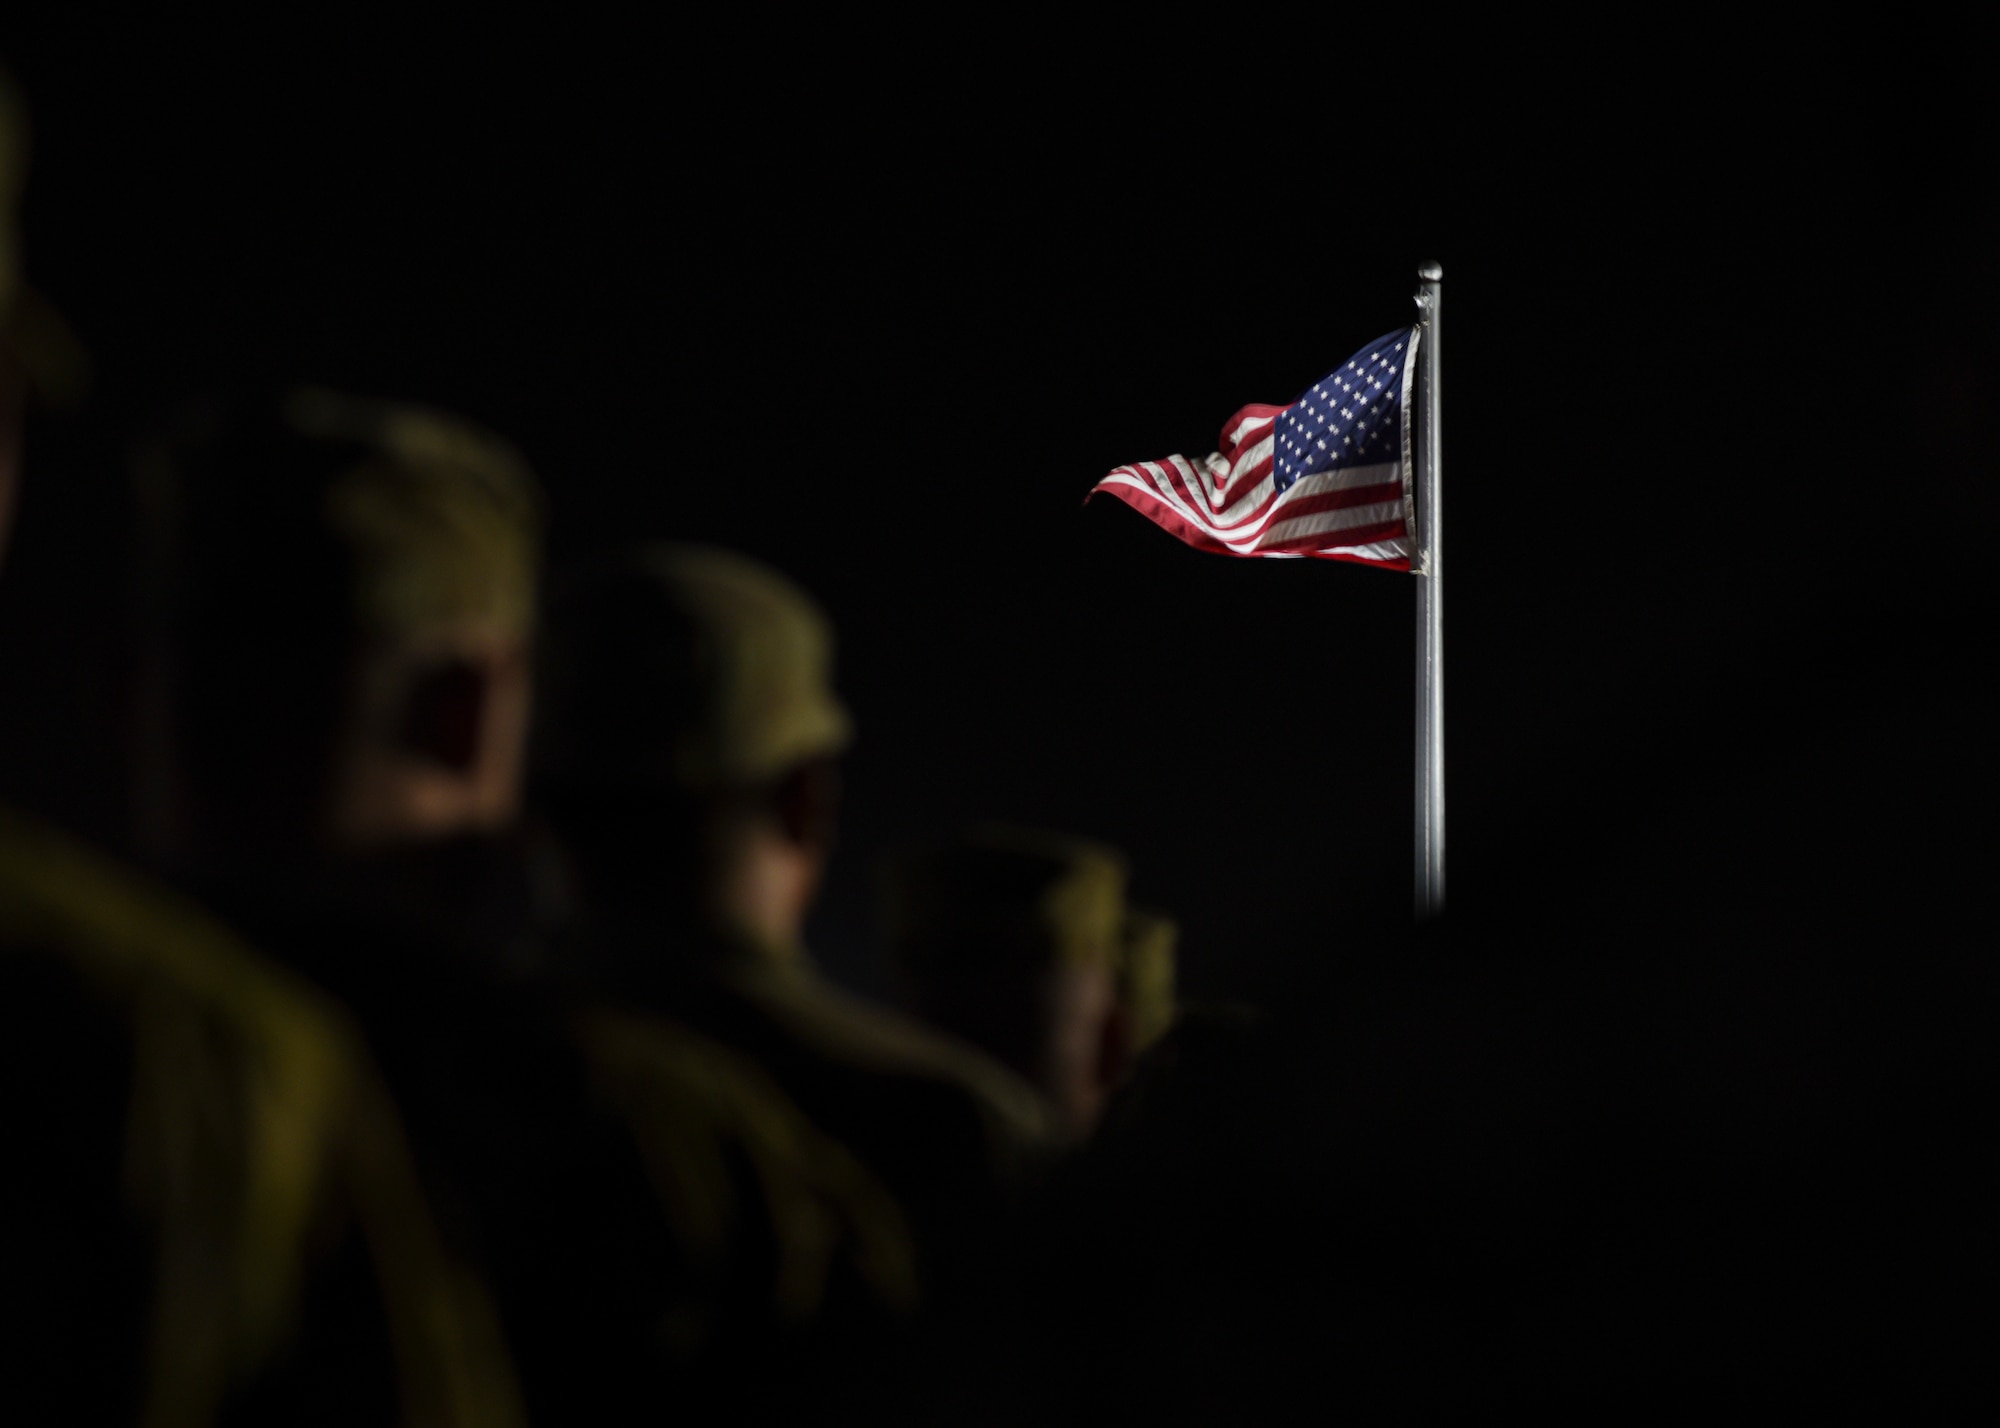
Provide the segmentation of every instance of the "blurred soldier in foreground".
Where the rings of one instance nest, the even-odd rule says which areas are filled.
[[[142,454],[140,478],[149,561],[145,616],[154,621],[148,733],[154,741],[141,812],[146,840],[162,857],[213,881],[297,880],[352,855],[417,847],[504,830],[514,822],[528,707],[528,648],[538,560],[539,498],[526,466],[494,438],[434,413],[302,387],[276,398],[192,410]]]
[[[982,1048],[1016,1071],[1040,1092],[1063,1139],[1080,1142],[1095,1125],[1106,1095],[1125,1070],[1131,1039],[1131,1012],[1118,993],[1126,940],[1125,866],[1115,852],[1080,840],[1024,830],[989,830],[891,861],[887,869],[885,907],[890,957],[902,980],[908,1007],[926,1022]]]
[[[679,1017],[752,1058],[778,1081],[809,1117],[885,1181],[910,1216],[929,1293],[943,1292],[958,1250],[983,1233],[1033,1160],[1042,1129],[1035,1097],[1018,1079],[976,1052],[838,992],[818,975],[801,943],[802,926],[830,851],[835,821],[836,761],[849,736],[849,718],[830,690],[831,635],[806,595],[770,569],[725,551],[657,545],[584,572],[553,601],[541,716],[540,793],[567,858],[575,908],[567,955],[608,1001]]]
[[[477,1286],[441,1249],[393,1113],[340,1015],[187,903],[32,820],[0,808],[0,1105],[10,1157],[0,1216],[0,1416],[11,1422],[136,1422],[152,1425],[334,1421],[477,1425],[518,1423],[519,1407],[491,1313]],[[26,396],[60,398],[79,364],[60,322],[20,284],[13,220],[23,158],[18,112],[0,75],[0,554],[15,494]]]
[[[193,414],[144,461],[152,560],[154,772],[146,813],[153,846],[241,928],[347,1005],[361,1025],[409,1123],[420,1168],[461,1254],[492,1277],[537,1416],[610,1414],[640,1396],[685,1415],[696,1368],[730,1355],[775,1352],[785,1331],[812,1322],[828,1294],[894,1299],[910,1277],[897,1212],[852,1159],[821,1139],[755,1069],[677,1028],[582,1011],[538,975],[528,857],[515,832],[529,700],[529,656],[539,557],[539,494],[523,462],[495,438],[437,413],[302,388],[275,399]]]

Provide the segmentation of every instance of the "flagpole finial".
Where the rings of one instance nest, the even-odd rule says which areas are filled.
[[[1442,282],[1443,274],[1441,264],[1435,261],[1425,261],[1420,264],[1417,273],[1420,281],[1431,282]]]

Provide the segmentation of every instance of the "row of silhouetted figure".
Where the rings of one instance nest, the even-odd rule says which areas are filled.
[[[1173,1021],[1173,924],[1127,905],[1123,859],[1096,843],[1012,828],[943,837],[886,870],[884,903],[909,1004],[892,1010],[844,993],[817,972],[801,938],[834,838],[849,714],[834,694],[832,630],[806,593],[750,556],[680,544],[638,546],[543,580],[544,493],[504,439],[437,411],[301,385],[189,404],[135,441],[134,829],[117,857],[26,814],[0,811],[0,943],[7,1128],[2,1415],[11,1422],[508,1424],[841,1419],[1006,1421],[1041,1397],[1037,1344],[1016,1310],[1037,1290],[1024,1236],[1065,1156],[1083,1143],[1135,1057]],[[12,234],[24,158],[11,97],[0,142],[7,231],[0,282],[1,511],[23,478],[23,430],[74,394],[81,362],[61,318],[23,279]]]
[[[940,831],[880,869],[880,926],[898,983],[893,1007],[844,992],[817,969],[802,936],[834,843],[850,714],[835,693],[833,630],[805,591],[746,553],[649,543],[544,572],[545,493],[504,438],[429,408],[297,384],[190,405],[134,438],[133,832],[115,852],[0,805],[0,1423],[231,1424],[971,1423],[1605,1420],[1878,1406],[1936,1418],[1991,1365],[1993,989],[1985,943],[1910,920],[1900,893],[1710,918],[1699,940],[1658,941],[1645,896],[1579,926],[1530,901],[1477,924],[1384,928],[1333,912],[1340,945],[1282,1006],[1182,1003],[1172,920],[1131,904],[1121,853],[1083,837],[1009,826]],[[22,433],[75,403],[82,353],[18,264],[19,112],[0,91],[0,541],[20,483],[39,479]],[[1338,896],[1301,853],[1281,874],[1231,861],[1232,897]]]

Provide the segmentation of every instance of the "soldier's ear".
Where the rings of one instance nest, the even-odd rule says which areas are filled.
[[[472,660],[446,659],[426,666],[412,682],[404,713],[401,741],[405,751],[455,773],[470,773],[479,762],[492,697],[491,672]]]

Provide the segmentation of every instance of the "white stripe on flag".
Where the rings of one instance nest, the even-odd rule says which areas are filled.
[[[1299,480],[1256,516],[1230,520],[1211,510],[1201,510],[1197,502],[1183,499],[1157,463],[1140,463],[1139,469],[1151,475],[1159,494],[1195,524],[1216,537],[1237,541],[1249,539],[1272,522],[1283,518],[1284,509],[1314,495],[1359,487],[1402,483],[1400,461],[1326,471]],[[1191,490],[1196,484],[1213,499],[1203,471],[1179,456],[1170,458]],[[1252,490],[1263,493],[1275,480],[1269,476]],[[1257,511],[1263,500],[1261,494],[1249,507]]]
[[[1256,429],[1273,427],[1276,420],[1276,413],[1248,417],[1234,428],[1223,433],[1221,438],[1225,445],[1239,445],[1250,437]]]
[[[1305,536],[1336,532],[1361,526],[1377,525],[1401,519],[1402,508],[1400,498],[1392,501],[1338,509],[1280,522],[1267,530],[1259,541],[1249,544],[1286,544]]]
[[[1414,551],[1413,542],[1407,538],[1400,537],[1389,541],[1357,546],[1323,548],[1318,554],[1336,554],[1374,561],[1386,561],[1412,558]]]
[[[1400,463],[1319,474],[1297,483],[1260,520],[1237,527],[1223,526],[1209,520],[1184,498],[1155,463],[1142,463],[1148,474],[1143,478],[1126,467],[1106,478],[1100,485],[1129,487],[1170,507],[1180,518],[1237,554],[1261,554],[1260,547],[1401,519],[1401,501],[1379,502],[1278,519],[1292,502],[1286,499],[1303,488],[1336,489],[1366,484],[1388,484],[1394,480]],[[1170,458],[1180,467],[1188,466],[1183,458]],[[1374,545],[1353,547],[1358,551],[1373,551]]]

